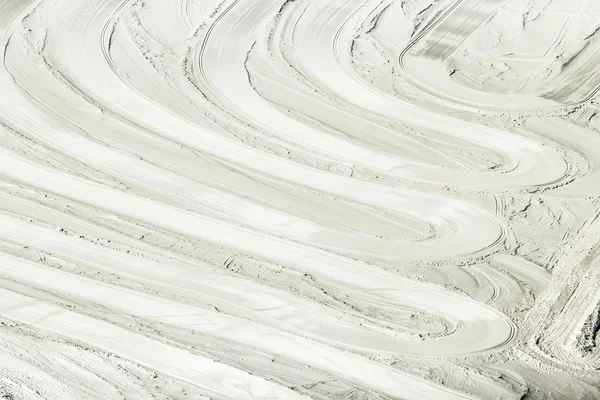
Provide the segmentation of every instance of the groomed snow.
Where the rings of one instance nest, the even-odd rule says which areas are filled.
[[[600,110],[596,96],[600,83],[600,4],[582,0],[51,0],[0,0],[0,399],[435,399],[600,399]]]

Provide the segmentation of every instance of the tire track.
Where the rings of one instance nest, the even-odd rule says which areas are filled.
[[[0,338],[10,352],[18,352],[18,343],[47,347],[40,359],[68,348],[91,357],[113,357],[127,366],[107,378],[104,360],[86,366],[63,360],[64,369],[52,369],[46,361],[24,363],[10,373],[22,378],[40,368],[82,397],[109,398],[119,392],[171,397],[173,393],[151,382],[159,376],[199,395],[217,399],[386,398],[480,398],[513,391],[500,380],[488,377],[487,360],[502,360],[523,345],[522,316],[513,312],[524,280],[541,279],[534,296],[555,283],[513,254],[515,232],[507,219],[506,196],[557,188],[584,175],[582,158],[564,159],[565,146],[444,116],[381,92],[360,77],[353,64],[353,42],[370,27],[381,1],[247,0],[206,3],[111,0],[97,2],[41,0],[27,4],[14,0],[0,0],[0,32],[4,49],[0,80],[5,96],[0,97],[0,317]],[[460,290],[439,278],[440,272],[460,269],[465,277]],[[105,392],[90,394],[101,379],[119,380]],[[583,293],[572,298],[567,314],[573,315],[587,298]],[[565,338],[581,325],[574,322],[566,331],[553,326],[546,330]],[[140,371],[153,371],[152,378],[135,380]],[[437,21],[420,33],[414,43],[436,27]],[[457,2],[440,17],[440,21],[462,2]],[[89,386],[78,390],[82,375]],[[48,387],[55,397],[63,389]]]

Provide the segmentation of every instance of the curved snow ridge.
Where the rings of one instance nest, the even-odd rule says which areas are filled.
[[[89,27],[85,32],[76,31],[67,36],[57,38],[57,48],[77,48],[81,57],[70,60],[69,65],[61,66],[61,60],[68,56],[57,57],[58,52],[49,54],[48,60],[60,74],[60,78],[75,86],[90,101],[107,110],[117,107],[119,116],[149,129],[190,148],[258,172],[265,176],[277,178],[298,185],[373,207],[383,208],[411,219],[421,220],[437,233],[436,238],[444,240],[445,245],[431,244],[428,240],[418,245],[397,243],[373,243],[369,248],[384,255],[394,256],[402,253],[409,257],[421,257],[434,254],[436,258],[475,253],[500,243],[502,228],[497,219],[488,213],[461,201],[451,201],[441,196],[392,188],[385,186],[337,176],[327,172],[257,151],[247,146],[224,138],[190,120],[177,115],[133,91],[122,82],[114,79],[114,71],[108,67],[106,56],[90,37],[90,41],[74,39],[100,34],[91,28],[97,25],[104,32],[105,25],[94,21],[84,26]],[[305,239],[318,236],[322,239],[325,235],[308,222],[289,224],[289,218],[263,208],[259,214],[263,216],[270,216],[254,223],[264,229],[290,234],[295,238]],[[106,124],[104,116],[97,116],[97,110],[91,109],[96,119],[91,127],[89,118],[82,118],[82,108],[90,105],[82,104],[75,112],[68,109],[73,100],[69,99],[65,107],[59,107],[61,118],[92,135],[99,122],[106,129],[115,129],[114,124]],[[53,105],[61,101],[39,92],[39,85],[33,84],[30,76],[19,78],[25,71],[15,69],[11,75],[29,95],[44,103],[51,99]],[[470,232],[474,226],[479,226],[483,233],[474,241],[464,241],[461,235]],[[96,86],[102,73],[112,87],[108,92]],[[171,176],[162,179],[160,190],[164,190],[167,184],[176,180]],[[355,248],[360,245],[345,238],[345,247]],[[46,48],[54,47],[55,43],[52,36],[47,36]],[[340,247],[341,240],[334,238],[329,241],[334,247]],[[71,26],[68,21],[60,21],[60,25],[64,31]],[[15,120],[14,124],[35,124],[35,121]],[[267,223],[281,220],[285,222],[287,232],[282,231],[282,223]],[[94,71],[86,68],[88,64],[98,65]],[[446,233],[457,231],[457,235],[446,238]],[[11,42],[6,50],[11,53],[14,46]],[[146,158],[146,154],[138,152],[137,157]],[[82,24],[76,24],[72,28],[81,29]],[[191,186],[182,182],[176,187]],[[245,222],[251,222],[249,216],[244,216]],[[118,134],[113,140],[123,140]],[[134,161],[128,160],[127,164],[131,167]],[[72,139],[70,153],[74,152]],[[140,115],[145,115],[144,121],[140,120]],[[65,150],[64,145],[54,142]],[[73,16],[75,12],[65,14]],[[100,159],[107,160],[105,155]],[[226,199],[215,199],[222,202]],[[62,43],[63,39],[70,42]]]
[[[190,61],[192,77],[198,86],[207,89],[211,99],[232,112],[241,119],[309,146],[319,145],[317,149],[333,156],[398,175],[405,179],[482,189],[495,189],[538,186],[553,186],[569,180],[570,168],[557,150],[510,133],[469,124],[420,109],[374,90],[353,73],[349,56],[358,18],[365,15],[356,10],[376,6],[380,2],[313,2],[303,5],[293,2],[286,3],[274,25],[266,32],[261,32],[273,13],[273,5],[262,1],[233,3],[213,22]],[[474,148],[503,160],[493,167],[498,173],[481,171],[465,165],[460,158],[450,156],[438,146],[460,147]],[[368,118],[370,114],[408,123],[425,137],[420,140],[377,124]],[[353,143],[327,135],[317,129],[322,126],[337,131],[359,143],[371,144],[358,149]],[[310,92],[322,92],[334,97],[338,104],[332,106]],[[300,114],[310,121],[318,122],[317,127],[289,116],[290,112]],[[437,143],[427,139],[427,131],[435,130]],[[386,140],[378,143],[367,143],[378,137]],[[367,118],[356,113],[356,108],[367,113]],[[395,160],[390,157],[390,147],[394,150]],[[283,110],[275,109],[271,103],[279,105]]]
[[[355,36],[372,27],[362,25],[364,20],[382,3],[377,1],[362,2],[290,3],[269,32],[268,41],[255,50],[257,61],[249,63],[251,76],[256,81],[255,75],[262,78],[255,86],[264,98],[306,115],[330,127],[336,127],[357,140],[364,141],[376,137],[385,138],[380,151],[385,153],[390,147],[398,154],[406,154],[421,161],[416,163],[408,161],[404,167],[394,172],[400,174],[409,173],[407,178],[486,190],[536,186],[541,187],[563,184],[570,179],[573,172],[560,153],[560,146],[553,147],[503,131],[468,123],[422,109],[375,89],[355,72],[352,57]],[[452,157],[453,146],[479,152],[499,160],[486,171],[464,164],[460,158]],[[414,135],[407,137],[386,127],[378,126],[367,118],[374,115],[384,116],[389,119],[403,121],[423,137],[417,140]],[[298,93],[303,85],[315,88],[334,98],[338,107],[332,106],[318,98],[308,100],[306,94]],[[351,114],[358,109],[369,113],[366,118]],[[284,89],[282,81],[288,86],[295,78],[298,86]],[[428,165],[430,161],[436,163],[444,162],[444,167]],[[437,134],[427,141],[432,130]],[[340,104],[351,111],[339,109]]]
[[[405,266],[471,260],[504,250],[508,234],[501,200],[491,194],[562,185],[578,173],[551,144],[442,116],[377,92],[354,73],[349,55],[353,36],[361,29],[377,2],[252,0],[216,2],[185,0],[181,2],[104,0],[97,2],[44,0],[32,2],[0,1],[3,59],[0,69],[0,177],[0,278],[10,286],[0,288],[0,316],[127,359],[215,398],[264,399],[310,398],[312,389],[286,368],[338,382],[341,388],[359,389],[394,398],[470,398],[464,394],[402,371],[377,357],[439,358],[472,355],[502,349],[514,339],[517,327],[504,313],[486,303],[513,304],[510,295],[498,301],[499,284],[510,288],[516,283],[490,268],[473,268],[495,293],[486,302],[395,272]],[[212,348],[197,337],[216,338],[224,347]],[[482,202],[466,201],[468,191],[480,191]],[[70,379],[67,369],[53,372],[56,379]],[[235,355],[237,350],[256,360],[256,365]]]

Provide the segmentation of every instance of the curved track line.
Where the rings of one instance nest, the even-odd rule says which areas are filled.
[[[360,75],[353,64],[352,43],[372,25],[380,4],[373,0],[331,1],[235,0],[209,3],[215,8],[199,16],[187,0],[175,2],[117,0],[21,3],[17,0],[0,0],[0,35],[4,49],[0,79],[0,318],[19,329],[0,329],[0,344],[13,353],[30,344],[40,356],[29,363],[65,383],[91,379],[87,387],[68,386],[83,397],[130,391],[158,397],[171,395],[175,386],[215,398],[268,399],[367,397],[422,399],[519,396],[518,387],[496,377],[493,366],[503,364],[515,374],[537,365],[521,354],[546,364],[553,355],[561,369],[577,355],[567,347],[586,323],[596,281],[595,258],[580,260],[593,243],[593,234],[586,233],[589,246],[547,256],[567,282],[569,260],[576,260],[582,286],[565,299],[560,318],[571,318],[569,324],[540,320],[530,333],[525,305],[545,317],[554,313],[553,296],[566,285],[519,254],[527,251],[527,234],[546,222],[530,198],[579,178],[594,179],[593,153],[576,148],[589,142],[541,135],[527,137],[441,115],[382,92]],[[45,362],[63,349],[103,359],[54,369]],[[401,58],[463,2],[458,0],[402,50]],[[577,363],[586,372],[599,356],[595,352]],[[112,361],[115,384],[101,378]],[[577,234],[564,232],[561,245],[573,242]],[[536,351],[533,333],[547,338]],[[111,388],[87,396],[95,385]],[[27,361],[16,372],[27,377]],[[518,228],[533,220],[530,230]],[[521,199],[529,208],[518,211]]]

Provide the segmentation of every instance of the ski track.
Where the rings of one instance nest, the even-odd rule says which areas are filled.
[[[503,6],[504,1],[402,2],[391,0],[98,0],[0,0],[0,36],[3,48],[0,75],[0,396],[12,399],[198,398],[203,399],[311,399],[600,398],[595,371],[600,368],[598,234],[598,141],[590,127],[595,114],[597,40],[543,91],[498,94],[464,88],[447,74],[447,63]],[[402,39],[392,21],[412,26],[412,34]],[[490,123],[486,113],[520,123]],[[565,21],[550,53],[566,38]],[[394,85],[394,79],[402,79],[406,97]],[[575,94],[567,88],[575,82],[582,86]]]

